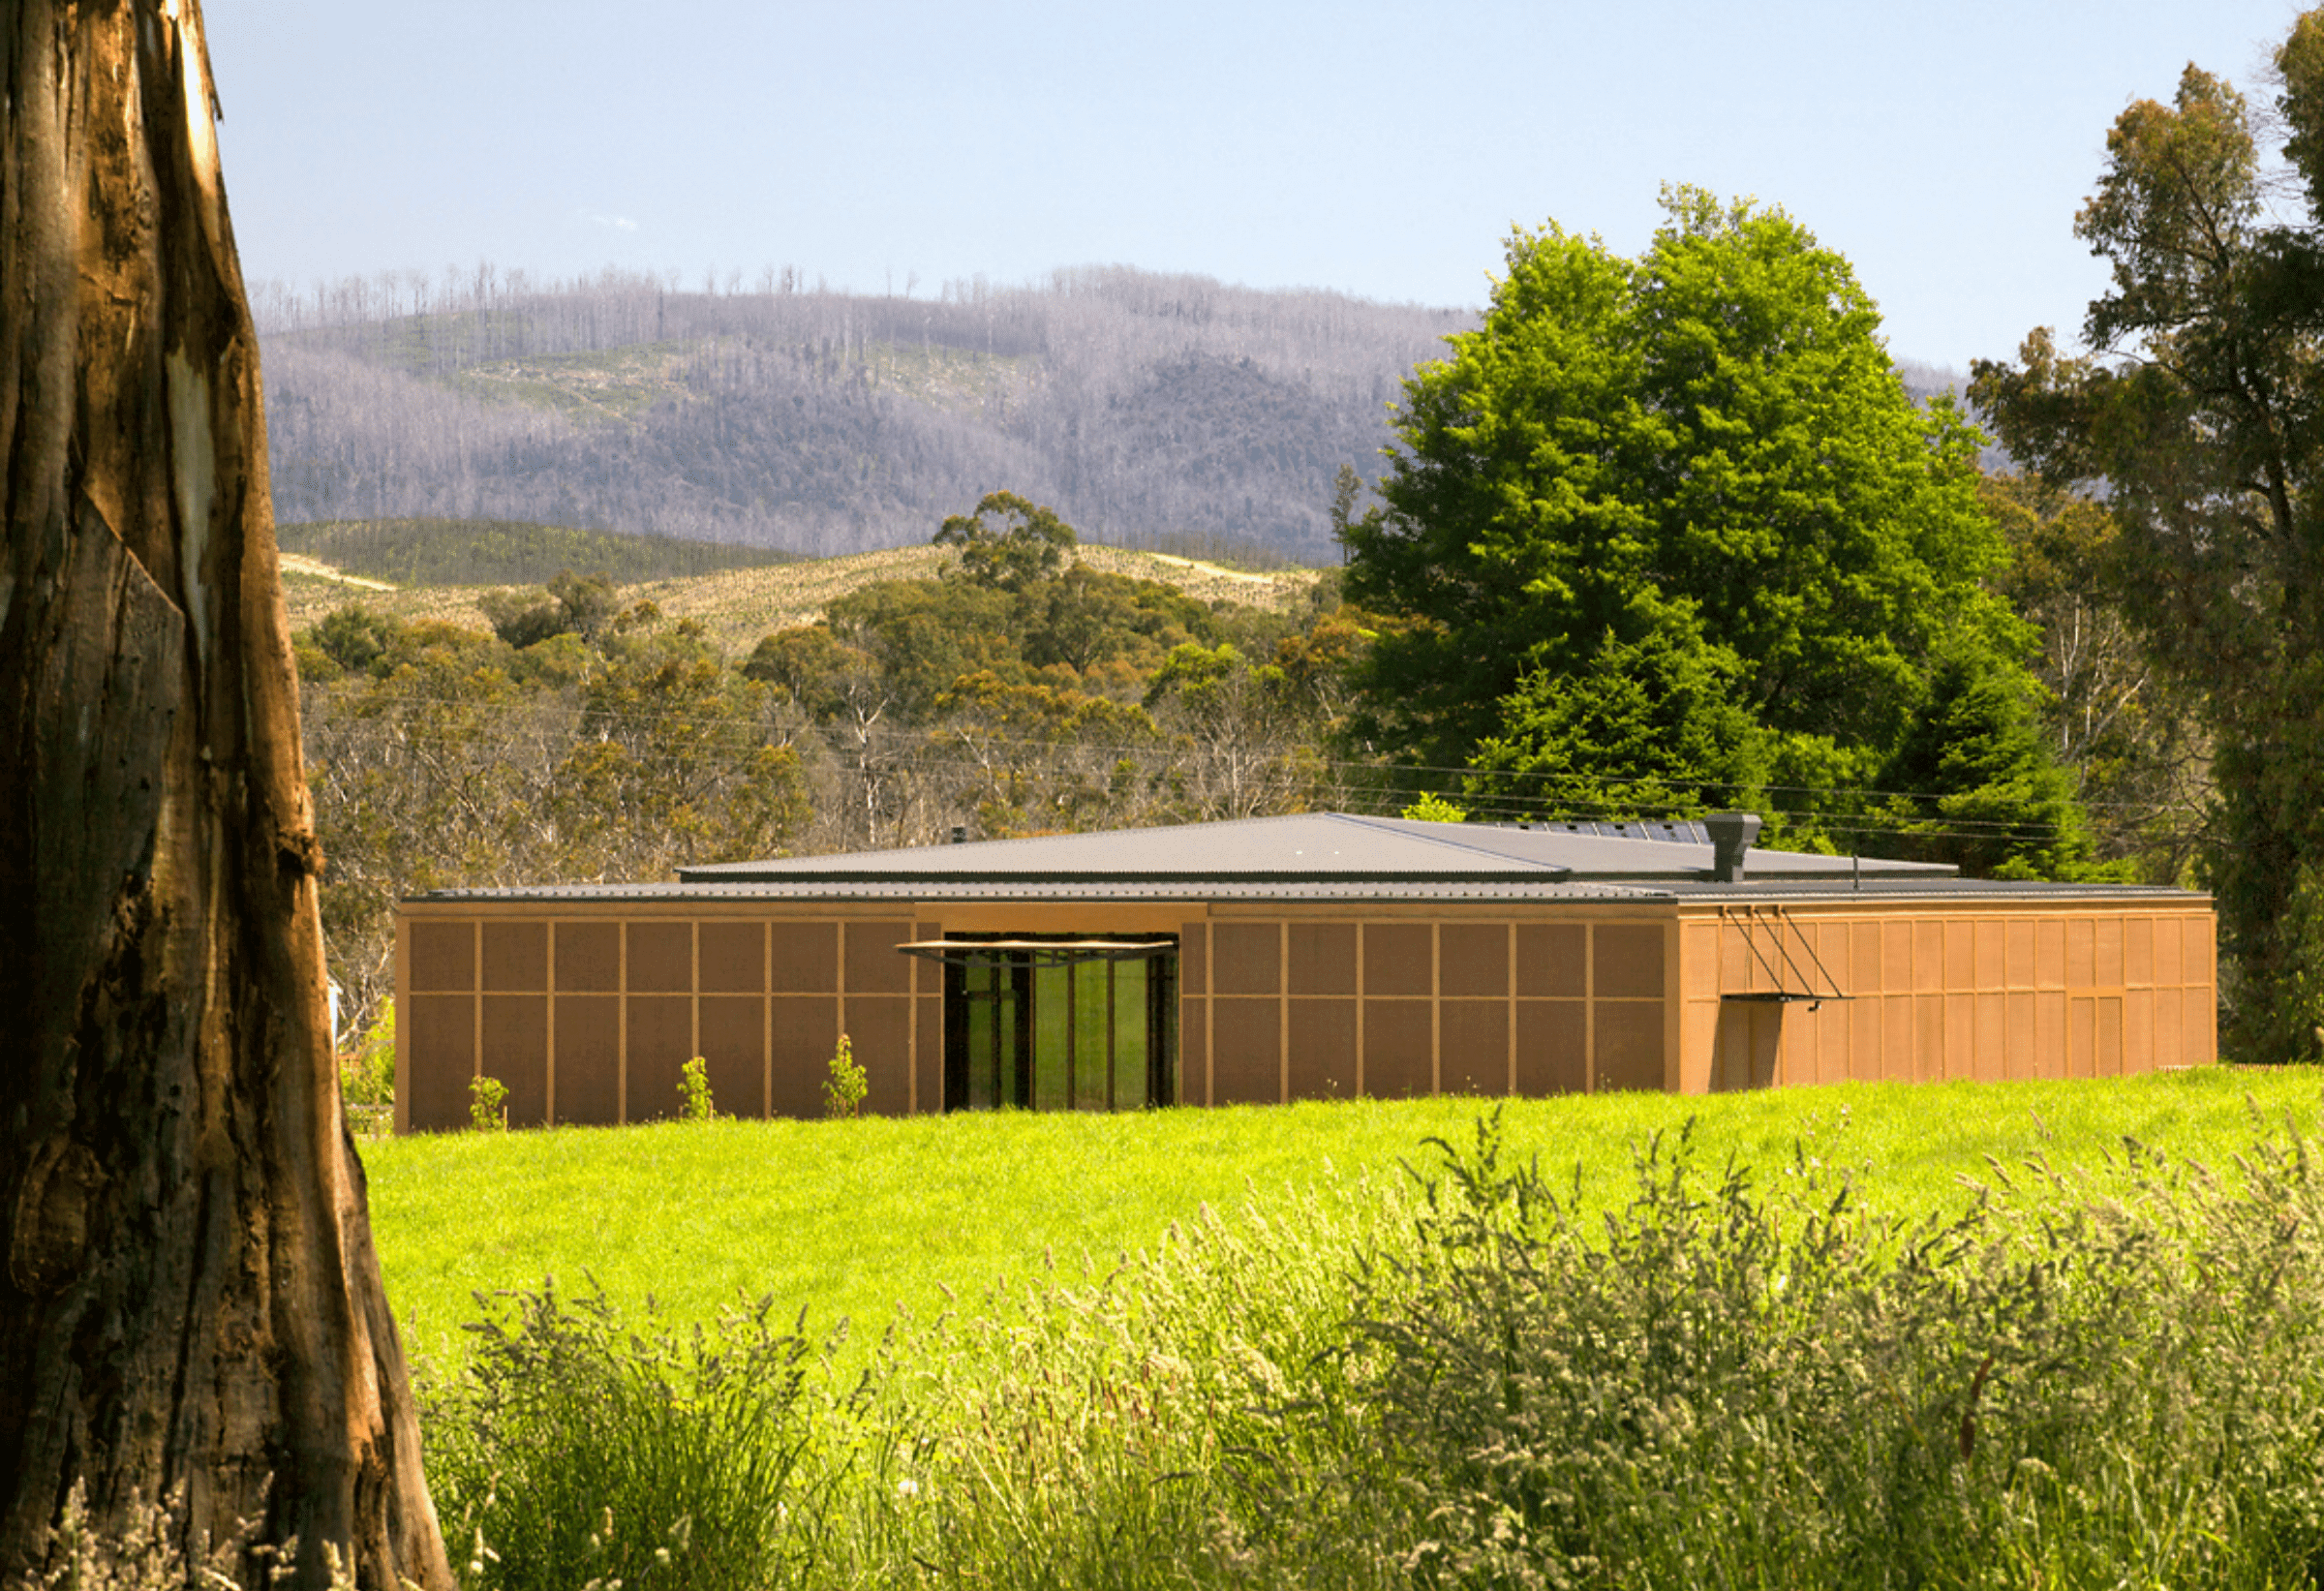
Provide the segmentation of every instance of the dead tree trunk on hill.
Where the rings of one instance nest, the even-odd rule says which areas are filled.
[[[260,1542],[300,1541],[295,1585],[321,1584],[326,1550],[351,1559],[363,1587],[452,1584],[418,1461],[416,1422],[370,1237],[361,1169],[341,1118],[323,983],[313,835],[268,496],[258,358],[219,176],[210,82],[198,0],[0,0],[0,1583],[39,1569],[47,1528],[76,1482],[100,1529],[118,1525],[132,1501],[184,1488],[189,1533],[260,1520]]]

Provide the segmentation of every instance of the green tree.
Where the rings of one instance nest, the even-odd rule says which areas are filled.
[[[352,674],[368,671],[396,646],[402,627],[395,620],[376,614],[357,603],[335,611],[318,623],[311,633],[314,646],[336,667]]]
[[[2013,552],[1998,589],[2041,634],[2034,670],[2046,694],[2036,707],[2047,741],[2088,812],[2099,856],[2135,860],[2140,876],[2174,884],[2190,878],[2209,799],[2209,737],[2198,713],[2198,691],[2156,659],[2130,617],[2143,572],[2127,552],[2113,506],[2085,493],[2056,488],[2033,474],[1988,474],[1980,491]]]
[[[1483,748],[1500,773],[1551,762],[1569,780],[1648,779],[1725,802],[1760,773],[1782,786],[1870,786],[1929,696],[1931,670],[1941,650],[2015,680],[2031,636],[1984,583],[2006,553],[1975,493],[1976,434],[1948,403],[1912,404],[1880,342],[1878,313],[1846,261],[1785,214],[1681,187],[1665,191],[1666,224],[1635,261],[1555,228],[1515,231],[1483,325],[1409,380],[1382,505],[1357,518],[1343,482],[1339,504],[1351,598],[1385,616],[1360,673],[1366,700],[1354,728],[1406,760],[1450,769]],[[1637,738],[1676,715],[1696,723],[1710,762],[1683,767]],[[1718,688],[1758,732],[1755,742],[1661,696]],[[1575,693],[1591,678],[1619,684],[1629,706],[1594,715]],[[1615,741],[1553,746],[1546,738],[1599,725]]]
[[[1167,776],[1177,795],[1173,818],[1184,821],[1245,817],[1272,811],[1309,811],[1330,803],[1335,790],[1306,712],[1309,705],[1279,665],[1254,662],[1229,641],[1210,648],[1190,641],[1174,648],[1151,677],[1143,704],[1178,751]]]
[[[1045,683],[1010,683],[988,671],[963,678],[939,704],[945,716],[929,744],[953,769],[956,806],[974,810],[978,832],[986,838],[1135,825],[1148,816],[1139,804],[1147,784],[1138,753],[1157,746],[1162,736],[1144,709]]]
[[[620,604],[609,577],[602,572],[580,577],[566,569],[548,583],[545,600],[534,601],[518,591],[487,592],[477,601],[499,637],[513,647],[524,648],[557,635],[573,632],[594,643],[616,622]]]
[[[1883,781],[1902,793],[1887,797],[1882,811],[1899,836],[1883,847],[1924,859],[1951,862],[1972,874],[2034,878],[2104,878],[2121,874],[2094,863],[2094,842],[2067,774],[2049,750],[2029,685],[1964,658],[1947,658],[1936,669],[1931,695],[1887,765]]]
[[[2200,701],[2217,791],[2205,870],[2217,898],[2223,944],[2239,974],[2227,1014],[2230,1049],[2250,1061],[2316,1057],[2324,1020],[2309,905],[2324,866],[2324,12],[2300,16],[2276,57],[2283,159],[2300,185],[2272,205],[2258,116],[2229,82],[2188,66],[2172,103],[2135,102],[2114,123],[2097,190],[2076,218],[2075,232],[2110,263],[2111,289],[2087,307],[2084,357],[2064,354],[2047,328],[2029,335],[2015,363],[1979,361],[1971,391],[2013,453],[2057,487],[2102,485],[2135,578],[2125,594],[2154,658]]]
[[[817,722],[846,718],[860,711],[875,715],[890,694],[878,665],[869,653],[839,641],[827,624],[789,627],[762,637],[739,670],[746,679],[772,686]]]
[[[892,719],[919,721],[932,712],[937,699],[964,675],[991,668],[1009,669],[1022,663],[1010,632],[1011,597],[1001,590],[975,582],[888,581],[865,586],[829,603],[826,622],[837,640],[872,658],[883,688],[879,709]]]
[[[1571,675],[1537,669],[1502,702],[1503,731],[1478,746],[1464,788],[1471,799],[1491,798],[1500,810],[1578,807],[1615,815],[1745,804],[1764,788],[1769,739],[1739,702],[1737,672],[1727,653],[1656,631],[1634,643],[1619,642],[1610,632],[1583,669]]]
[[[973,583],[1014,592],[1032,581],[1055,576],[1078,542],[1077,534],[1051,509],[1035,505],[1012,492],[1000,491],[988,494],[970,514],[948,517],[933,539],[935,545],[959,548],[961,576]]]
[[[550,807],[562,829],[561,866],[570,874],[637,877],[688,863],[738,860],[778,853],[810,813],[800,757],[766,713],[768,688],[723,666],[715,650],[684,625],[620,639],[581,682],[578,735],[552,780]]]

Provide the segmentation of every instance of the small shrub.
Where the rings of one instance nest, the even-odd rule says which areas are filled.
[[[683,1099],[683,1115],[685,1119],[692,1121],[710,1121],[716,1118],[712,1090],[707,1076],[706,1057],[697,1056],[687,1061],[682,1068],[682,1077],[678,1087]]]
[[[507,1124],[505,1102],[508,1090],[505,1084],[489,1076],[479,1075],[472,1080],[470,1112],[471,1127],[479,1131],[505,1131]]]
[[[816,1499],[793,1494],[813,1429],[806,1383],[809,1343],[773,1324],[769,1300],[685,1335],[623,1323],[601,1290],[567,1302],[546,1284],[539,1292],[504,1295],[475,1332],[474,1356],[453,1386],[422,1403],[431,1485],[454,1554],[468,1548],[467,1591],[568,1591],[593,1581],[635,1591],[752,1591],[797,1580],[812,1551]]]
[[[868,1094],[868,1079],[865,1070],[853,1059],[850,1038],[842,1032],[832,1061],[824,1090],[827,1116],[834,1118],[851,1117],[857,1115]]]
[[[395,1090],[396,1012],[392,998],[382,1002],[379,1015],[357,1041],[353,1050],[341,1057],[340,1074],[343,1107],[358,1132],[372,1136],[391,1128]]]
[[[1468,811],[1434,792],[1424,792],[1419,799],[1403,808],[1399,814],[1403,819],[1449,823],[1462,823],[1467,821]]]

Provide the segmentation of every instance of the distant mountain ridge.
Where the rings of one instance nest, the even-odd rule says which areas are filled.
[[[649,278],[612,275],[545,291],[491,277],[431,288],[390,277],[300,295],[263,284],[253,294],[261,328],[276,511],[279,522],[431,517],[537,522],[736,542],[825,556],[925,541],[943,518],[1004,487],[1054,506],[1087,536],[1117,544],[1262,549],[1309,564],[1336,560],[1327,511],[1341,464],[1374,475],[1402,377],[1474,319],[1465,311],[1376,304],[1328,292],[1259,292],[1202,279],[1109,268],[1058,273],[1038,288],[955,287],[936,299],[851,295],[773,284],[760,292],[684,291]]]

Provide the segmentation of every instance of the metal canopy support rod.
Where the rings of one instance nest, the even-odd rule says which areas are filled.
[[[1746,946],[1776,988],[1770,992],[1725,994],[1722,998],[1782,1002],[1807,1001],[1814,1005],[1826,1000],[1844,1000],[1852,997],[1837,991],[1835,981],[1795,920],[1787,917],[1780,906],[1770,903],[1766,909],[1773,921],[1770,939],[1791,977],[1777,969],[1761,951],[1757,941],[1758,907],[1748,905],[1731,908],[1739,917]],[[1812,979],[1785,944],[1783,932],[1787,925],[1819,976]],[[1793,978],[1804,987],[1795,991],[1789,986]],[[1728,917],[1730,907],[1720,906],[1722,920]]]

